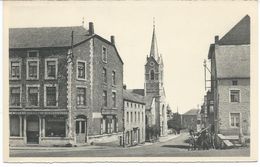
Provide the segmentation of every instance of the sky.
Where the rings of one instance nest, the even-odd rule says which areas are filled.
[[[214,42],[214,36],[218,35],[222,37],[238,22],[247,14],[252,17],[255,16],[255,10],[257,6],[257,1],[241,1],[237,2],[231,1],[228,2],[224,1],[219,2],[213,1],[145,1],[137,2],[137,1],[87,2],[57,2],[51,1],[47,2],[7,2],[3,5],[9,8],[4,15],[7,27],[41,27],[64,26],[80,26],[84,17],[85,23],[94,22],[95,33],[109,40],[111,35],[115,35],[116,46],[124,63],[124,82],[129,89],[140,88],[144,88],[144,66],[146,62],[146,56],[150,53],[150,49],[153,26],[153,18],[155,18],[155,22],[157,41],[159,52],[163,56],[164,66],[164,83],[167,101],[175,113],[177,111],[183,113],[202,104],[205,90],[203,62],[207,57],[210,44]]]

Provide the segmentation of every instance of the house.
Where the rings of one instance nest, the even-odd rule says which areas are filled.
[[[250,18],[247,14],[243,19],[239,21],[236,25],[219,40],[218,36],[215,37],[215,43],[210,45],[209,53],[208,58],[211,62],[211,89],[214,114],[214,120],[210,120],[212,125],[214,125],[215,132],[225,135],[240,135],[238,134],[249,135],[250,133]]]
[[[124,112],[124,146],[131,146],[146,142],[145,141],[145,103],[143,98],[144,97],[137,94],[131,93],[131,92],[127,90],[123,90],[123,94]]]
[[[144,89],[132,89],[128,91],[144,96],[145,103],[146,105],[145,110],[146,128],[153,128],[158,134],[158,136],[166,136],[167,134],[167,105],[165,92],[164,85],[164,77],[163,79],[164,72],[164,68],[163,59],[161,55],[159,55],[156,36],[155,30],[155,26],[153,26],[152,42],[151,43],[150,55],[146,57],[145,72],[144,77],[145,75],[145,78]],[[151,136],[147,130],[146,132],[146,136],[147,136],[146,140],[150,140],[149,136]]]
[[[113,136],[117,139],[122,131],[123,124],[122,120],[123,96],[123,62],[116,48],[115,43],[114,36],[111,36],[111,42],[94,33],[94,25],[90,21],[88,30],[82,26],[62,27],[18,28],[9,28],[9,82],[10,88],[9,93],[10,97],[9,104],[10,128],[10,146],[18,146],[32,144],[42,145],[46,146],[72,144],[82,144]]]
[[[191,130],[197,131],[197,117],[200,110],[198,109],[192,109],[186,112],[187,113],[182,114],[182,128],[186,129]]]

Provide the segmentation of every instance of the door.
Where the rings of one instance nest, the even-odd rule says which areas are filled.
[[[27,127],[26,125],[27,129],[26,131],[27,139],[27,144],[39,144],[39,117],[37,116],[29,116],[27,119]]]
[[[79,143],[86,143],[87,141],[87,132],[86,128],[87,128],[86,124],[86,120],[84,119],[79,119],[81,120],[76,120],[76,142]]]

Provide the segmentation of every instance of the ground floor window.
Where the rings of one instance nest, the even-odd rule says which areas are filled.
[[[19,116],[15,115],[16,116],[10,116],[10,136],[19,136],[20,134],[20,121]]]
[[[46,135],[44,136],[49,137],[65,137],[66,133],[66,118],[63,116],[47,116],[46,119],[46,126],[45,124],[46,131]]]
[[[108,134],[113,133],[118,131],[118,121],[116,117],[114,116],[104,116],[101,121],[101,135],[102,133],[106,133]]]
[[[231,120],[231,127],[240,127],[240,113],[232,113],[230,114]]]

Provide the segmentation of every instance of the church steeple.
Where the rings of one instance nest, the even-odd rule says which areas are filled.
[[[153,32],[151,46],[150,52],[150,56],[154,57],[156,61],[158,60],[159,56],[157,42],[155,30],[155,20],[153,20]]]

